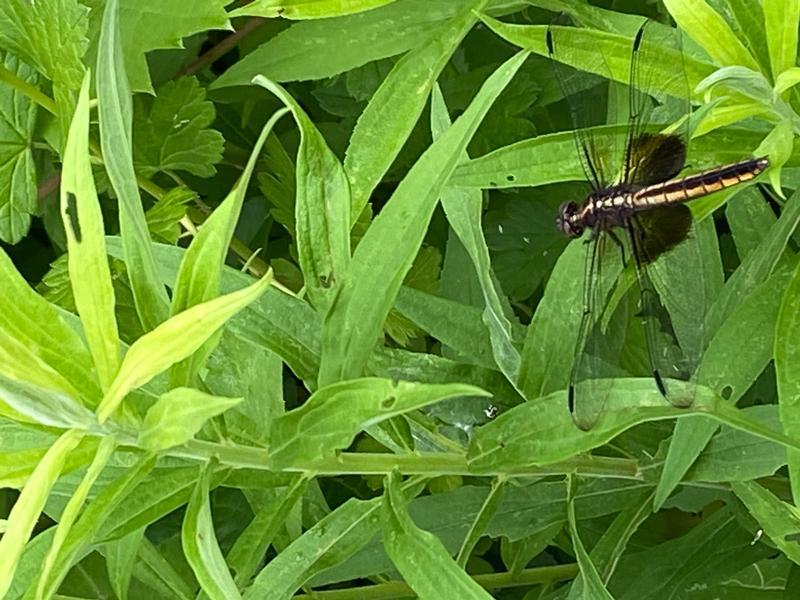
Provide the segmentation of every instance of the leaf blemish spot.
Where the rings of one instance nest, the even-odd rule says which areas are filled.
[[[72,192],[67,192],[67,201],[66,214],[69,219],[70,225],[75,238],[78,243],[82,242],[82,237],[79,220],[78,219],[78,212],[76,198]]]
[[[381,408],[386,410],[390,409],[395,405],[396,401],[396,397],[392,396],[388,396],[390,397],[384,398],[381,402]]]

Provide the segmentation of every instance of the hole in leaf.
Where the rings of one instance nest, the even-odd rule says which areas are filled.
[[[731,386],[729,385],[725,385],[721,391],[721,395],[723,399],[728,400],[732,397],[733,390]]]
[[[392,408],[395,404],[397,399],[393,396],[389,396],[381,401],[381,408],[384,409],[388,409]]]

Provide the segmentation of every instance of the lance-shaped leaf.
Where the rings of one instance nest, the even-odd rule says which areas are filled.
[[[377,378],[364,378],[331,384],[317,391],[302,406],[275,419],[271,432],[270,455],[274,465],[286,465],[299,460],[313,460],[349,446],[356,434],[371,425],[404,413],[448,398],[460,396],[484,396],[489,395],[478,387],[460,384],[426,384]]]
[[[404,278],[417,254],[442,190],[485,114],[525,60],[527,53],[522,52],[509,59],[488,78],[466,110],[448,130],[426,150],[399,185],[387,204],[373,222],[356,249],[348,272],[325,319],[322,336],[322,352],[319,383],[323,385],[361,376],[390,309]]]
[[[35,292],[23,278],[5,252],[0,249],[0,343],[0,371],[15,379],[70,393],[76,398],[80,396],[92,401],[101,395],[92,364],[92,358],[79,334],[70,326],[58,309]]]
[[[67,238],[69,274],[75,303],[103,390],[107,390],[119,367],[119,350],[120,344],[114,310],[115,300],[105,243],[105,233],[103,219],[92,173],[89,149],[89,95],[90,73],[86,73],[75,113],[70,128],[65,148],[60,190],[61,214]]]
[[[777,432],[742,413],[707,388],[674,381],[676,391],[686,386],[687,392],[675,395],[694,397],[694,403],[688,408],[677,408],[666,402],[650,378],[614,380],[603,413],[589,431],[581,431],[573,422],[567,406],[566,392],[562,391],[517,406],[476,430],[468,452],[469,465],[478,470],[518,467],[535,464],[545,464],[562,460],[603,445],[627,429],[646,421],[703,415],[765,439],[780,443],[789,448],[800,449],[800,441]]]
[[[264,142],[276,123],[288,111],[282,110],[276,112],[265,125],[252,151],[244,171],[222,203],[218,206],[195,235],[188,249],[184,252],[175,281],[171,310],[173,316],[190,307],[213,298],[219,294],[221,273],[240,214],[246,191]],[[175,386],[190,384],[212,349],[216,340],[212,339],[188,360],[176,366],[172,371],[171,384]]]
[[[138,441],[141,446],[153,452],[185,443],[198,432],[206,421],[240,402],[242,398],[229,398],[209,395],[193,388],[175,388],[164,394],[148,410],[140,431]]]
[[[723,16],[714,10],[711,5],[704,0],[665,0],[665,6],[677,24],[712,57],[719,66],[741,65],[753,69],[758,69],[758,63],[747,48],[731,29]]]
[[[401,150],[423,110],[432,87],[447,62],[466,34],[472,27],[476,19],[474,12],[486,4],[486,0],[471,0],[464,3],[462,11],[440,27],[420,46],[410,51],[398,61],[375,92],[358,120],[351,136],[345,158],[344,166],[350,181],[353,199],[354,216],[358,215],[367,203],[372,192]],[[374,140],[383,140],[379,145]]]
[[[142,385],[167,368],[189,356],[201,346],[231,317],[263,294],[271,283],[272,275],[271,270],[258,281],[243,289],[192,307],[174,316],[137,340],[130,347],[122,362],[119,372],[97,409],[98,418],[101,422],[109,417],[130,391]]]
[[[319,312],[325,312],[341,282],[350,261],[350,240],[351,204],[349,183],[339,160],[326,144],[325,140],[294,98],[279,85],[262,76],[258,76],[252,82],[269,90],[290,108],[300,129],[300,141],[296,162],[296,185],[295,218],[296,239],[299,261],[304,277],[304,283],[312,302]]]
[[[289,19],[315,19],[339,16],[361,12],[376,8],[395,0],[256,0],[234,10],[230,14],[231,18],[241,16],[259,16],[271,18],[278,17]]]
[[[796,507],[782,501],[764,487],[753,481],[732,482],[732,488],[737,497],[743,502],[752,516],[756,519],[772,542],[790,559],[800,565],[800,547],[797,543],[797,539],[800,534],[800,514]]]
[[[499,292],[492,276],[489,252],[483,233],[481,222],[483,207],[482,193],[478,190],[463,190],[447,186],[442,193],[441,202],[451,226],[469,255],[477,274],[485,304],[482,318],[488,329],[495,361],[510,382],[516,384],[520,366],[520,356],[512,341],[511,323],[504,313]],[[431,124],[435,137],[440,136],[451,125],[444,99],[438,86],[432,92]],[[465,152],[464,159],[468,158]]]
[[[204,592],[213,600],[235,600],[241,596],[226,564],[217,540],[212,519],[209,493],[211,468],[205,467],[196,485],[185,514],[181,534],[182,546],[187,559]]]
[[[24,548],[37,522],[52,487],[61,472],[67,457],[80,441],[82,435],[75,431],[68,431],[56,440],[34,470],[10,512],[3,536],[0,540],[0,556],[4,557],[0,563],[0,596],[5,596],[11,584],[15,569]]]
[[[485,600],[493,598],[458,566],[440,540],[434,535],[417,527],[408,514],[404,495],[400,488],[400,476],[395,473],[387,477],[383,501],[383,533],[384,546],[392,561],[403,577],[419,598],[426,600],[433,600],[445,597],[457,598],[467,600]]]
[[[118,0],[108,0],[104,10],[97,65],[97,87],[101,145],[107,173],[118,199],[120,231],[125,251],[127,268],[138,316],[146,330],[151,330],[166,319],[169,313],[169,302],[165,288],[159,280],[133,165],[131,124],[132,118],[131,95],[123,59],[118,22]]]
[[[780,417],[784,432],[789,436],[796,437],[800,436],[800,374],[797,369],[800,364],[800,347],[797,342],[800,337],[800,265],[794,271],[784,293],[774,328],[774,355],[779,403]],[[800,499],[800,453],[791,450],[788,454],[789,473],[793,496]]]

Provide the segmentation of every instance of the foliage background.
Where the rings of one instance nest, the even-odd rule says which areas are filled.
[[[0,512],[0,595],[9,598],[404,598],[786,598],[798,596],[798,452],[800,448],[800,278],[795,230],[800,215],[794,137],[800,130],[797,54],[800,1],[695,0],[568,2],[556,0],[191,0],[6,0],[0,7]],[[696,225],[688,242],[653,266],[677,328],[705,336],[691,408],[667,406],[645,374],[630,310],[613,321],[630,350],[603,417],[589,433],[576,429],[566,408],[565,393],[581,309],[584,245],[561,238],[552,225],[558,204],[581,193],[569,115],[545,53],[546,25],[562,10],[582,26],[563,37],[565,60],[587,70],[601,51],[616,78],[625,81],[631,41],[644,16],[682,28],[694,110],[689,162],[694,170],[766,153],[774,195],[769,203],[755,187],[740,187],[693,202]],[[676,68],[665,55],[647,66],[657,73]]]

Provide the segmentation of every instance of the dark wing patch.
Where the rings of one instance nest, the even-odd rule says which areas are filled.
[[[677,136],[654,133],[642,133],[632,141],[628,156],[628,164],[626,170],[629,175],[629,183],[641,186],[645,186],[666,181],[676,176],[683,168],[686,158],[686,146],[683,140]]]
[[[634,223],[641,252],[641,257],[644,262],[650,263],[682,242],[688,235],[692,222],[691,210],[684,204],[674,204],[660,207],[638,213],[634,218]]]

